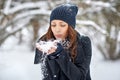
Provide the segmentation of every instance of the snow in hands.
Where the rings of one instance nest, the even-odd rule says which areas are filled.
[[[59,41],[61,40],[54,40],[42,41],[40,40],[37,44],[36,42],[36,46],[39,50],[40,48],[40,52],[41,51],[44,53],[48,53],[48,49],[49,50],[52,48],[50,47],[57,48],[57,43],[61,42]]]

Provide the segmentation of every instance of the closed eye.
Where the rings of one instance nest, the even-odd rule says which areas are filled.
[[[65,27],[67,25],[61,25],[61,27]]]
[[[51,27],[55,27],[57,25],[51,25]]]

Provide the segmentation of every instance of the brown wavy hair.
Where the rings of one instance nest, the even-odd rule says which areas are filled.
[[[67,36],[70,42],[70,44],[69,49],[71,53],[70,53],[72,60],[73,63],[74,61],[74,60],[77,54],[77,31],[70,26],[68,28],[68,32],[67,30],[68,34]],[[51,29],[51,27],[49,27],[47,33],[40,38],[41,40],[45,40],[46,41],[53,38],[55,39],[55,38]]]

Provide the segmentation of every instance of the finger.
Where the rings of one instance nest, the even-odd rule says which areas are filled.
[[[57,42],[55,42],[54,45],[57,46]]]
[[[40,50],[41,52],[42,50],[40,46],[39,43],[36,43],[36,48]]]
[[[51,48],[49,51],[48,49],[48,54],[54,53],[53,52]]]
[[[39,47],[40,46],[39,43],[36,43],[36,47]]]
[[[55,49],[53,48],[52,47],[49,51],[49,53],[51,53],[55,52]]]
[[[49,50],[48,49],[47,54],[50,54],[52,52]]]
[[[52,50],[56,50],[58,48],[56,47],[51,47]]]

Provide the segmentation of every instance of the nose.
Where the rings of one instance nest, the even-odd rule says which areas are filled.
[[[57,33],[60,32],[60,29],[58,25],[55,29],[55,30]]]

